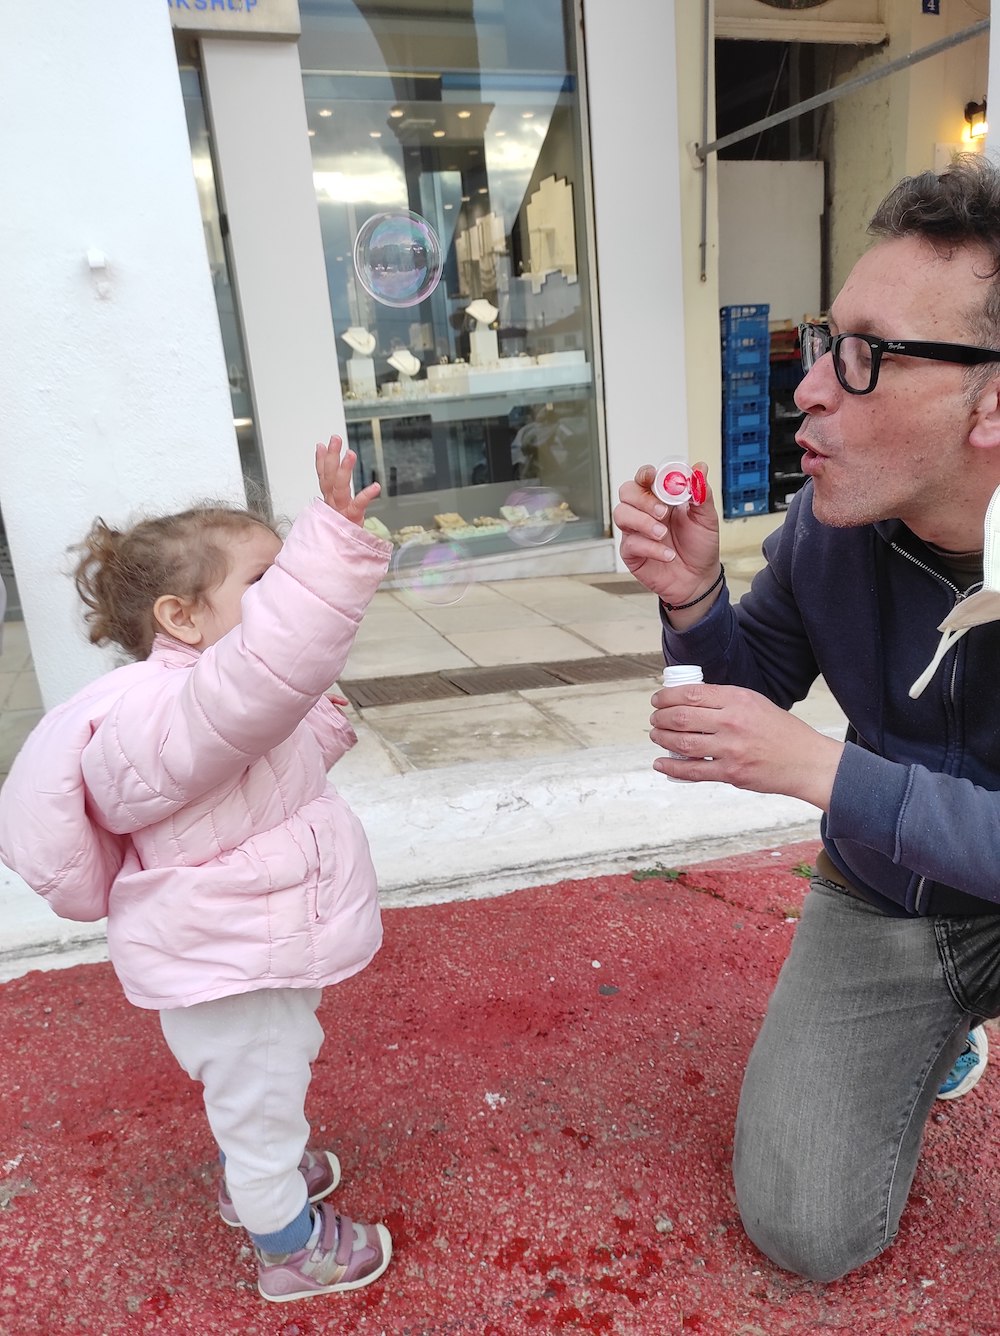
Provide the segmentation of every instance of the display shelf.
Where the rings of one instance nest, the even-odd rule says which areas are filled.
[[[577,392],[591,385],[591,367],[538,368],[548,374],[542,378],[534,377],[522,383],[512,384],[504,378],[502,383],[489,383],[490,373],[480,373],[476,379],[484,382],[483,386],[460,393],[436,392],[380,396],[376,399],[344,399],[345,417],[348,423],[390,418],[429,417],[435,422],[452,422],[506,415],[514,406],[563,401],[577,397]],[[573,376],[553,377],[552,371],[573,371]]]

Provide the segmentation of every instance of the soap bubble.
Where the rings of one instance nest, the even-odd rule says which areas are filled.
[[[512,493],[499,511],[508,525],[508,535],[511,541],[519,546],[541,546],[555,539],[571,515],[558,491],[539,485],[521,487]]]
[[[397,586],[405,589],[423,601],[434,605],[445,606],[458,602],[469,588],[471,563],[458,543],[445,540],[428,541],[415,537],[403,543],[393,554],[391,569]]]
[[[400,308],[413,306],[428,297],[435,289],[442,275],[442,254],[440,242],[434,228],[421,216],[411,211],[399,211],[372,215],[359,230],[354,247],[354,266],[361,284],[370,295],[384,305]]]

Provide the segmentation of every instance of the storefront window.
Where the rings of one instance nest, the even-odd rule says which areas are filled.
[[[315,181],[350,442],[359,455],[359,484],[378,479],[384,493],[371,512],[397,542],[434,534],[467,540],[473,554],[496,555],[514,548],[606,536],[587,219],[586,179],[574,18],[569,0],[476,0],[445,6],[423,0],[301,0],[301,59]],[[359,236],[377,214],[414,218],[431,233],[412,266],[431,262],[435,241],[440,248],[440,282],[424,297],[417,272],[411,293],[380,286],[377,255],[354,255]]]

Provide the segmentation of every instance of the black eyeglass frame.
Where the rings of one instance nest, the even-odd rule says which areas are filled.
[[[885,339],[862,333],[848,332],[832,335],[828,324],[809,322],[798,325],[802,369],[807,373],[823,355],[832,351],[834,368],[839,383],[846,392],[855,395],[864,395],[872,392],[877,385],[881,359],[885,353],[967,365],[1000,362],[1000,350],[961,344]],[[866,388],[859,389],[847,384],[841,370],[839,354],[840,344],[847,338],[859,338],[867,344],[871,352],[870,382]],[[807,363],[807,335],[820,335],[825,345],[820,353]]]

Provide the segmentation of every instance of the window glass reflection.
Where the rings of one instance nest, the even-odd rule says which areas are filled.
[[[512,533],[543,492],[560,519],[531,530],[553,543],[604,534],[580,116],[580,92],[572,50],[572,15],[554,1],[429,4],[302,0],[301,60],[317,196],[351,445],[359,454],[359,482],[381,481],[384,494],[373,513],[396,540],[452,532],[478,540],[476,550],[491,555],[513,548]],[[413,214],[428,224],[441,248],[441,279],[427,296],[405,306],[378,299],[379,283],[359,280],[354,244],[374,214]],[[407,285],[396,273],[382,290],[399,294]],[[512,499],[527,486],[528,502]],[[389,266],[405,261],[389,253]]]

